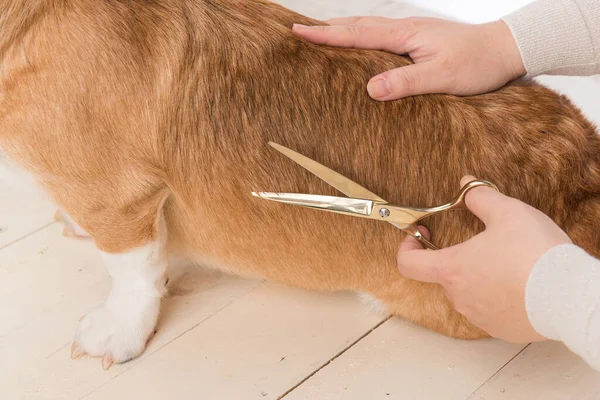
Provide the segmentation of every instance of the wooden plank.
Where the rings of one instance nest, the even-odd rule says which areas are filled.
[[[61,236],[62,226],[55,224],[8,247],[0,252],[0,388],[0,399],[53,398],[79,398],[127,370],[196,325],[209,318],[261,284],[257,281],[245,280],[198,268],[174,271],[172,284],[176,286],[175,294],[164,301],[163,311],[157,334],[142,357],[126,364],[113,366],[108,372],[103,371],[97,359],[70,360],[70,345],[79,318],[92,307],[103,301],[109,287],[109,278],[97,252],[89,241],[68,239]]]
[[[40,195],[40,192],[29,184],[22,185],[11,183],[13,182],[8,180],[14,178],[9,170],[0,165],[0,250],[9,244],[53,222],[55,207],[46,199]]]
[[[367,314],[360,306],[356,296],[348,294],[316,294],[275,285],[267,285],[197,268],[186,269],[175,278],[176,294],[165,301],[158,332],[143,356],[126,364],[113,366],[108,372],[102,371],[98,359],[70,360],[69,348],[78,319],[90,308],[103,300],[109,285],[107,273],[90,241],[62,238],[60,225],[56,224],[8,247],[0,253],[0,318],[3,322],[0,337],[0,386],[3,398],[54,398],[77,399],[91,392],[91,398],[103,398],[108,392],[119,397],[131,387],[151,398],[161,398],[164,393],[180,393],[181,397],[230,393],[233,398],[274,398],[304,378],[379,322],[381,318]]]
[[[228,399],[261,400],[276,399],[355,341],[380,322],[380,318],[368,314],[359,307],[356,296],[351,294],[332,294],[312,293],[272,284],[268,284],[254,291],[146,359],[136,367],[119,376],[85,398],[90,399],[103,399],[130,396],[147,399]]]
[[[487,379],[513,358],[524,347],[495,340],[465,341],[451,339],[421,328],[399,319],[391,319],[385,323],[290,393],[283,400],[342,399],[346,400],[383,399],[465,399]]]
[[[494,400],[499,399],[522,400],[538,399],[551,400],[596,400],[600,398],[600,373],[595,371],[577,356],[560,343],[556,342],[532,344],[510,363],[468,398],[471,400]]]

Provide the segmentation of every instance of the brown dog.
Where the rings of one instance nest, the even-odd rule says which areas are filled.
[[[600,256],[600,141],[594,128],[566,98],[533,83],[515,83],[493,93],[472,97],[425,95],[384,103],[371,100],[365,91],[367,79],[390,68],[409,64],[409,59],[380,52],[329,48],[312,45],[291,34],[291,23],[316,24],[312,20],[262,0],[8,0],[0,12],[0,148],[14,162],[30,172],[69,217],[91,236],[102,253],[114,283],[105,304],[89,313],[79,322],[72,353],[103,357],[104,367],[140,355],[154,329],[165,284],[168,255],[174,254],[209,263],[242,275],[260,277],[312,290],[351,291],[368,294],[381,302],[386,311],[447,335],[462,338],[480,338],[486,335],[455,312],[439,286],[406,280],[396,271],[396,250],[403,233],[387,224],[267,202],[251,197],[251,191],[283,191],[339,195],[328,186],[267,146],[269,140],[288,146],[336,170],[398,205],[429,206],[447,201],[457,192],[460,178],[467,173],[494,182],[502,192],[536,206],[564,228],[574,242],[596,256]],[[484,228],[470,212],[453,212],[428,219],[434,242],[444,247],[464,241]]]

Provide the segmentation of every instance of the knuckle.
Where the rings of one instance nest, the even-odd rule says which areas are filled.
[[[388,30],[387,35],[396,41],[401,41],[403,40],[405,36],[406,30],[403,26],[396,25],[392,25],[386,30]]]
[[[364,27],[361,25],[355,23],[351,23],[351,24],[346,25],[346,29],[349,34],[353,36],[359,37],[360,36],[364,33]]]
[[[407,70],[403,68],[398,68],[400,69],[394,71],[392,77],[392,83],[394,89],[394,86],[397,92],[400,87],[404,91],[411,92],[419,86],[420,78],[419,74],[414,72],[407,72]]]
[[[324,26],[312,26],[311,28],[312,32],[319,34],[323,34],[328,32],[328,28],[330,27]]]
[[[389,38],[393,41],[397,43],[406,43],[412,40],[417,33],[417,30],[413,28],[410,23],[409,24],[395,25],[390,25],[387,29],[387,34]]]

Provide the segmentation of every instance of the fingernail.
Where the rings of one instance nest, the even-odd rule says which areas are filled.
[[[384,77],[375,77],[368,83],[367,90],[370,96],[377,99],[385,98],[391,94],[391,87],[388,80]]]

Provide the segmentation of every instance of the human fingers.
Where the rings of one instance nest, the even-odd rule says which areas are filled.
[[[353,16],[351,17],[334,18],[324,21],[331,25],[360,25],[383,24],[392,24],[398,21],[393,19],[383,17],[373,16]]]
[[[446,92],[447,82],[440,71],[440,67],[433,62],[424,62],[417,64],[412,64],[387,71],[372,78],[369,82],[367,88],[369,95],[374,99],[380,101],[385,101],[394,100],[410,96],[431,93],[437,93]]]
[[[411,235],[407,235],[405,239],[401,243],[399,251],[401,252],[405,251],[423,249],[423,247],[421,243]],[[418,229],[423,236],[428,240],[429,240],[431,236],[429,230],[423,226],[419,226]]]
[[[476,216],[483,221],[486,226],[493,222],[494,218],[498,215],[503,214],[503,210],[506,202],[509,198],[495,189],[485,186],[479,186],[468,191],[465,197],[465,203],[468,209]],[[476,178],[470,175],[466,175],[461,180],[461,187],[474,180],[476,180]]]
[[[397,263],[400,273],[408,278],[424,282],[435,283],[443,283],[443,274],[442,270],[444,262],[447,258],[446,252],[442,250],[433,251],[424,249],[423,247],[414,237],[407,235],[400,245],[397,257]],[[429,238],[429,233],[423,227],[419,227],[420,231],[424,234],[426,238]]]
[[[385,51],[399,54],[403,54],[411,51],[411,47],[409,43],[412,31],[412,27],[405,25],[394,25],[380,24],[360,25],[354,24],[330,26],[307,26],[295,24],[292,29],[293,32],[306,40],[316,44],[338,47],[344,47]]]

